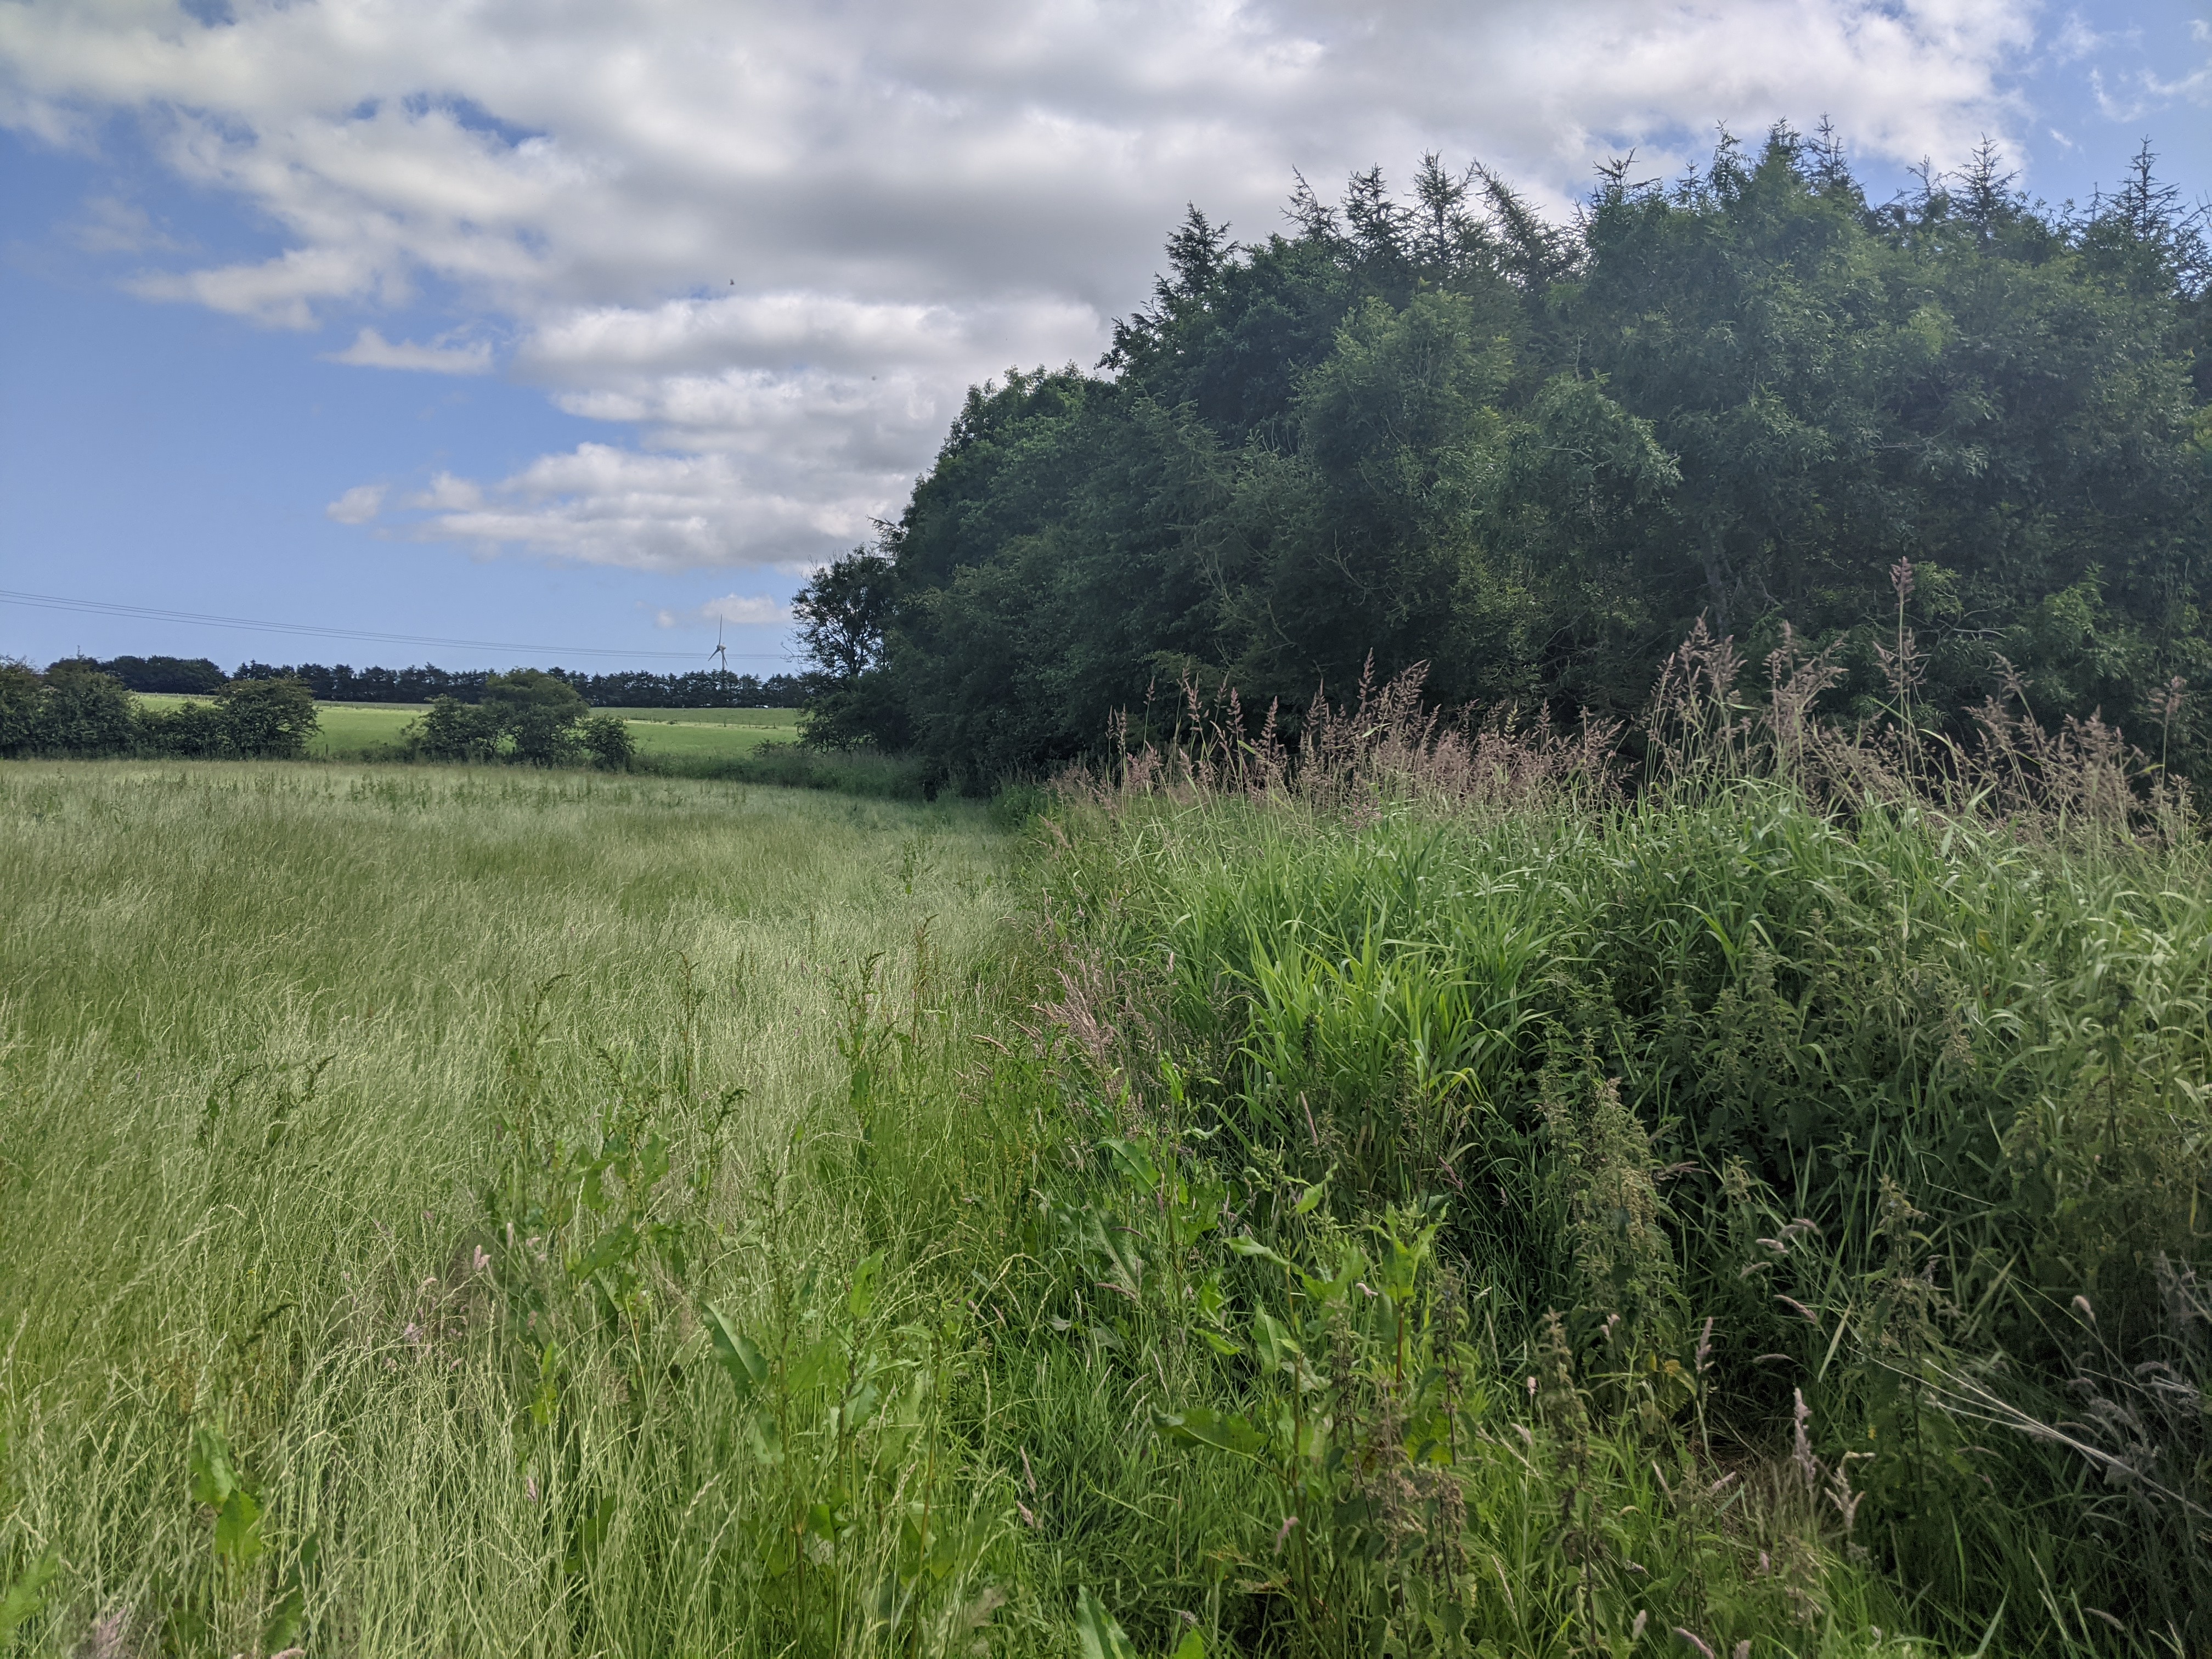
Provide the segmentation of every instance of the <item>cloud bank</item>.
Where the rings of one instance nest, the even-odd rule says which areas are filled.
[[[1656,169],[1703,154],[1717,120],[1753,133],[1778,117],[1832,117],[1861,153],[1898,161],[1960,157],[1984,133],[2025,154],[2004,74],[2033,43],[2034,0],[1501,0],[1366,4],[1220,0],[856,0],[832,9],[704,0],[602,0],[592,6],[453,5],[436,0],[233,0],[227,10],[164,0],[15,0],[0,9],[0,121],[58,143],[85,145],[118,112],[135,118],[175,179],[238,198],[278,231],[280,251],[258,262],[198,264],[129,209],[92,207],[78,232],[146,259],[129,283],[149,300],[200,305],[281,328],[352,331],[337,361],[389,370],[514,375],[610,434],[495,480],[442,479],[415,497],[401,534],[638,568],[805,566],[834,556],[896,508],[971,382],[1010,366],[1095,359],[1114,315],[1143,299],[1161,237],[1189,199],[1250,238],[1275,228],[1293,167],[1319,184],[1378,161],[1402,174],[1425,149],[1490,162],[1563,207],[1602,156],[1634,146]],[[373,319],[430,303],[451,313],[430,344],[388,340]],[[364,523],[381,500],[353,490],[328,511]]]
[[[780,625],[791,619],[787,606],[770,597],[731,594],[710,600],[700,607],[681,611],[661,608],[656,614],[656,625],[663,629],[698,626],[710,623],[744,626]]]

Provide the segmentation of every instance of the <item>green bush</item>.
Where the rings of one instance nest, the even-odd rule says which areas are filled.
[[[610,770],[628,770],[636,755],[636,745],[627,720],[620,714],[609,713],[590,715],[580,726],[580,744],[598,767]]]
[[[173,708],[143,703],[135,711],[140,750],[155,755],[185,758],[227,758],[237,755],[231,724],[222,706],[187,701]]]
[[[118,679],[76,664],[57,664],[46,677],[33,726],[30,747],[48,754],[95,757],[125,753],[134,745],[137,734],[131,696]]]
[[[0,659],[0,756],[16,756],[28,752],[33,742],[44,684],[38,673],[19,660]]]
[[[578,729],[590,712],[582,697],[565,681],[540,671],[526,668],[488,677],[480,716],[500,735],[503,754],[518,763],[542,766],[574,764],[581,747]]]
[[[219,695],[222,714],[234,750],[246,758],[295,758],[305,754],[308,738],[318,728],[319,721],[311,690],[297,678],[233,681],[224,686]]]
[[[422,716],[410,725],[404,738],[406,752],[413,757],[441,763],[498,761],[547,767],[573,765],[589,753],[601,764],[612,763],[601,757],[613,741],[603,726],[593,736],[588,707],[567,683],[538,670],[523,669],[488,678],[483,702],[471,707],[450,696],[435,699]],[[626,746],[628,732],[619,734]]]
[[[449,696],[434,698],[425,713],[407,727],[404,739],[407,753],[412,757],[432,762],[452,763],[488,760],[495,757],[496,734],[479,709]]]

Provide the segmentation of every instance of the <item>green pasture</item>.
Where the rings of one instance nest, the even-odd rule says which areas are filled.
[[[618,710],[634,725],[667,724],[687,726],[713,726],[762,730],[785,734],[796,728],[798,710],[791,708],[629,708]]]
[[[728,708],[614,710],[624,715],[641,755],[681,761],[710,760],[748,754],[764,742],[794,742],[799,735],[796,709]],[[324,759],[361,758],[401,744],[406,726],[425,712],[427,705],[333,702],[318,702],[319,729],[309,744],[309,755]],[[171,694],[138,694],[143,701],[170,704],[193,700]]]

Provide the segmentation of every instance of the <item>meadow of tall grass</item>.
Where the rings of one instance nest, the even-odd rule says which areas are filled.
[[[902,809],[813,794],[662,781],[444,769],[52,763],[0,770],[0,1634],[46,1652],[765,1652],[780,1627],[744,1610],[765,1581],[726,1571],[759,1486],[729,1376],[712,1362],[701,1308],[764,1332],[786,1313],[816,1339],[856,1319],[850,1273],[872,1249],[858,1200],[816,1176],[848,1090],[837,1038],[868,960],[925,943],[935,995],[960,1006],[1008,905],[1003,849],[976,809]],[[888,1279],[873,1310],[895,1417],[912,1441],[931,1411],[928,1332]],[[950,1467],[937,1500],[965,1522],[973,1494]]]
[[[1711,675],[1644,732],[1645,788],[1622,786],[1620,733],[1451,730],[1401,684],[1285,744],[1237,718],[988,812],[692,781],[410,769],[19,764],[0,771],[0,1639],[55,1653],[1389,1655],[2197,1653],[2207,1650],[2207,979],[2212,870],[2179,796],[2105,776],[2114,750],[1997,724],[1984,770],[1811,727],[1784,677],[1756,716]]]

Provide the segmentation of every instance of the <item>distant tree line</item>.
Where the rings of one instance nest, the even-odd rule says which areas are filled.
[[[165,704],[141,702],[126,682],[80,658],[52,664],[43,674],[20,662],[0,661],[0,757],[299,758],[319,725],[313,688],[297,676],[238,676],[219,681],[212,701]],[[636,752],[627,724],[618,713],[595,714],[574,686],[552,672],[523,669],[484,677],[474,702],[441,696],[406,731],[399,749],[424,760],[627,768]]]
[[[674,674],[635,671],[591,673],[556,667],[540,672],[570,686],[591,706],[628,708],[795,707],[805,700],[805,683],[803,676],[780,674],[763,678],[749,674],[721,674],[708,671]],[[240,665],[233,679],[295,678],[308,685],[317,698],[331,702],[413,703],[447,696],[471,705],[482,702],[495,671],[449,671],[428,665],[398,669],[307,664],[276,666],[255,661]]]
[[[132,692],[212,695],[230,680],[296,679],[307,686],[314,698],[330,702],[414,703],[448,696],[470,705],[481,702],[495,671],[448,671],[428,665],[397,669],[307,664],[278,666],[252,660],[240,665],[228,677],[211,659],[125,655],[107,659],[74,657],[52,665],[72,664],[112,677]],[[798,707],[805,700],[809,677],[783,673],[768,677],[700,671],[679,674],[629,671],[598,674],[556,668],[543,671],[570,685],[592,706],[623,708]]]
[[[296,678],[219,682],[213,701],[167,705],[140,704],[124,681],[77,659],[64,659],[41,674],[21,663],[0,661],[0,757],[94,757],[136,755],[196,758],[295,758],[302,755],[319,723],[312,693]]]
[[[147,657],[125,655],[105,659],[87,657],[66,658],[49,665],[49,671],[73,665],[107,675],[133,692],[198,695],[210,695],[221,690],[228,678],[215,662],[206,658],[187,659],[159,655]]]
[[[936,775],[975,787],[1048,769],[1096,749],[1117,709],[1142,722],[1183,676],[1236,687],[1255,722],[1273,700],[1292,725],[1316,693],[1426,662],[1431,696],[1564,720],[1640,708],[1661,663],[1700,618],[1747,654],[1828,650],[1845,672],[1826,711],[1850,719],[1908,701],[1914,720],[1961,732],[1984,696],[2020,683],[2043,720],[2100,709],[2150,749],[2203,770],[2212,730],[2174,714],[2177,688],[2212,683],[2212,321],[2203,218],[2156,179],[2147,148],[2120,190],[2077,210],[2029,203],[1987,145],[1958,176],[1929,174],[1898,200],[1871,200],[1833,139],[1776,129],[1759,145],[1724,140],[1705,168],[1662,182],[1611,165],[1571,225],[1549,223],[1502,179],[1425,159],[1405,197],[1370,171],[1331,204],[1299,182],[1283,231],[1241,246],[1194,207],[1171,238],[1152,301],[1121,323],[1097,371],[1017,372],[974,390],[897,522],[812,580],[795,605],[817,676],[811,740],[918,750]]]

